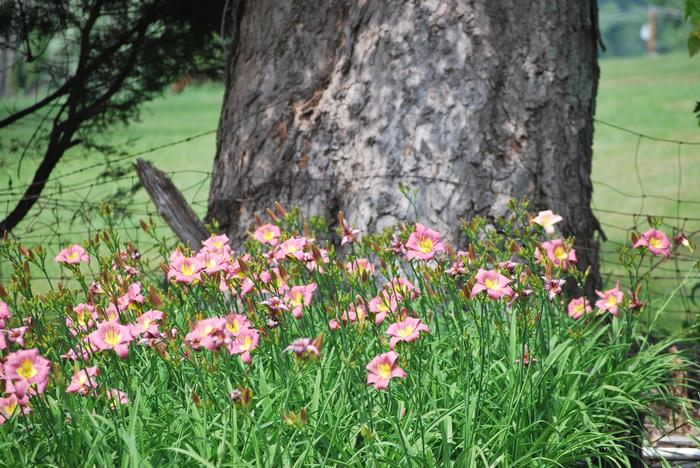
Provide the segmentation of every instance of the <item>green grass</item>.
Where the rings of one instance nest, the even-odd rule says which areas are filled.
[[[700,204],[677,204],[673,201],[622,196],[619,192],[639,196],[643,194],[700,201],[700,146],[684,146],[680,148],[680,174],[678,167],[678,145],[647,140],[598,124],[595,133],[593,170],[595,208],[609,242],[603,244],[604,271],[619,275],[622,271],[615,264],[615,242],[625,242],[627,232],[623,229],[635,226],[635,218],[606,212],[602,210],[700,218]],[[691,112],[694,102],[700,98],[697,60],[689,60],[683,53],[654,58],[608,59],[601,61],[601,79],[597,104],[597,118],[653,136],[671,139],[700,141],[700,129]],[[147,105],[140,121],[105,136],[105,141],[120,145],[125,152],[133,153],[216,128],[223,94],[222,85],[191,86],[178,96],[166,91],[163,97]],[[59,184],[88,183],[99,175],[100,170],[96,169],[70,175],[74,171],[103,160],[101,156],[87,155],[72,151],[59,165],[47,192],[60,200],[61,208],[44,203],[42,209],[35,209],[18,231],[28,243],[40,242],[51,245],[82,239],[89,230],[86,219],[71,220],[70,214],[78,208],[83,199],[93,203],[115,192],[118,187],[131,186],[135,180],[130,178],[117,183],[104,182],[92,190],[82,190],[77,193],[59,193]],[[211,171],[215,151],[215,134],[151,153],[144,156],[165,171]],[[38,155],[27,156],[19,176],[13,154],[0,161],[0,187],[7,187],[10,180],[15,184],[27,183],[38,161]],[[198,200],[195,208],[199,215],[204,213],[209,184],[201,185],[203,175],[189,173],[174,175],[175,183],[185,191],[186,198]],[[675,299],[668,307],[665,323],[668,328],[678,328],[687,315],[683,311],[695,305]],[[140,217],[152,212],[142,189],[127,206]],[[6,130],[1,140],[5,146],[12,138],[25,138],[31,131],[30,125],[18,125]],[[674,276],[686,272],[691,262],[685,261],[677,264],[669,263],[657,276]],[[658,279],[651,287],[658,292],[667,291],[677,281]],[[0,217],[12,208],[12,198],[0,193]],[[685,231],[690,232],[700,229],[700,221],[685,221]],[[137,228],[127,231],[137,242],[141,239]],[[636,220],[640,230],[646,228],[646,220],[642,218]],[[0,277],[9,273],[0,266]],[[644,189],[639,186],[636,166]],[[676,225],[676,220],[665,220],[669,224]],[[635,153],[639,157],[635,167]]]

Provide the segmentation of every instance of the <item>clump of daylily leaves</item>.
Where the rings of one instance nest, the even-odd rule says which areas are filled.
[[[583,294],[587,273],[579,268],[574,241],[556,228],[567,221],[547,210],[532,215],[513,201],[510,215],[491,224],[479,218],[463,223],[464,238],[459,246],[449,245],[437,231],[418,222],[373,234],[361,233],[340,213],[337,231],[328,231],[323,220],[305,218],[278,205],[268,221],[258,219],[244,245],[234,246],[226,235],[213,235],[196,248],[162,246],[162,272],[149,271],[135,245],[121,242],[116,231],[103,231],[84,244],[70,246],[54,255],[71,281],[54,285],[48,275],[49,292],[34,293],[31,278],[45,274],[48,254],[41,246],[29,247],[7,238],[0,248],[0,256],[14,268],[12,283],[0,287],[0,444],[12,463],[115,464],[144,459],[153,464],[198,462],[236,466],[251,464],[388,464],[521,465],[620,462],[634,456],[637,431],[652,402],[683,406],[668,390],[672,372],[688,365],[684,359],[663,352],[673,339],[651,344],[639,331],[640,314],[654,314],[645,301],[641,281],[597,291],[595,301]],[[645,256],[668,258],[672,249],[689,247],[685,238],[675,243],[653,226],[642,234],[635,233],[621,257],[632,266]],[[152,223],[142,222],[143,230],[154,236]]]

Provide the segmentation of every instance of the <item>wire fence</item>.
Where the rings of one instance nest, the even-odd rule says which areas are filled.
[[[107,164],[121,163],[130,165],[138,157],[159,152],[213,134],[215,129],[115,158],[107,162],[89,164],[74,171],[60,173],[50,178],[43,192],[28,216],[12,234],[26,244],[40,244],[51,254],[72,243],[92,237],[109,225],[99,213],[109,204],[120,238],[133,242],[140,250],[145,263],[157,266],[162,260],[158,246],[161,241],[174,245],[177,239],[163,222],[159,222],[155,231],[160,240],[156,241],[140,229],[138,220],[158,217],[156,209],[141,186],[135,172],[129,168],[120,175],[99,177]],[[606,128],[634,139],[634,152],[625,158],[632,169],[635,184],[626,183],[624,188],[609,181],[593,179],[594,195],[609,191],[610,196],[621,201],[613,206],[598,206],[594,197],[593,209],[608,240],[601,242],[602,275],[610,282],[619,281],[623,284],[628,279],[617,251],[630,243],[629,232],[646,230],[648,217],[657,218],[669,235],[683,234],[692,241],[697,239],[700,229],[700,190],[696,199],[683,199],[683,158],[700,156],[700,142],[674,140],[647,135],[601,120],[596,120],[597,129]],[[688,277],[692,280],[683,284],[667,313],[676,314],[678,319],[691,320],[698,311],[692,289],[700,283],[700,274],[695,267],[700,257],[688,250],[677,249],[669,260],[655,264],[647,275],[652,285],[647,292],[662,301],[671,289]],[[652,143],[671,147],[677,175],[671,191],[667,179],[664,194],[650,192],[640,158],[646,145]],[[168,173],[198,215],[204,216],[208,202],[211,172],[203,170],[175,170]],[[0,217],[8,215],[30,184],[0,187]],[[47,278],[37,276],[37,280],[59,281],[64,279],[59,268],[54,268]],[[460,181],[441,180],[409,174],[408,178],[460,185]],[[0,265],[0,281],[7,281],[11,273],[8,266]],[[371,177],[402,179],[402,174],[372,174]],[[85,176],[66,184],[64,178],[78,174]],[[700,180],[690,180],[691,185],[700,186]],[[367,178],[357,174],[349,178]],[[635,209],[624,209],[632,203]]]

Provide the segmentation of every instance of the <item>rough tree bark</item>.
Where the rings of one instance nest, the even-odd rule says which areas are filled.
[[[258,0],[237,2],[233,11],[234,40],[228,63],[226,92],[218,133],[218,146],[210,192],[208,220],[216,218],[227,233],[238,239],[246,232],[254,215],[278,200],[285,206],[298,206],[308,214],[321,214],[333,221],[341,208],[360,229],[379,230],[397,221],[413,221],[413,207],[399,191],[399,181],[420,189],[416,210],[421,220],[456,241],[460,219],[480,215],[495,216],[505,213],[508,199],[528,195],[533,209],[551,209],[564,216],[563,232],[576,236],[580,266],[592,265],[596,273],[592,286],[597,286],[598,249],[594,234],[598,224],[590,208],[591,188],[590,179],[594,106],[598,80],[596,12],[595,0],[478,1],[458,0],[393,1],[331,0],[321,3],[315,0]]]

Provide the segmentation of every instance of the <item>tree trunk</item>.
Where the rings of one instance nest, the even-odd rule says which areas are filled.
[[[216,219],[233,238],[243,237],[254,215],[278,200],[285,206],[298,206],[308,215],[322,215],[333,221],[341,208],[358,228],[375,232],[397,221],[415,221],[415,216],[453,241],[459,241],[460,219],[482,214],[492,217],[505,213],[509,198],[528,196],[532,209],[551,209],[564,216],[564,234],[576,236],[579,267],[593,266],[593,286],[597,286],[598,249],[594,234],[597,224],[590,208],[592,123],[599,72],[596,55],[597,40],[595,0],[484,1],[452,0],[408,1],[330,0],[322,3],[310,0],[240,0],[233,9],[235,39],[228,61],[226,91],[218,135],[218,145],[210,193],[208,220]],[[398,190],[400,182],[420,190],[414,205]]]

